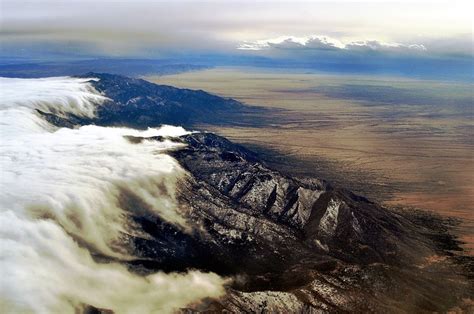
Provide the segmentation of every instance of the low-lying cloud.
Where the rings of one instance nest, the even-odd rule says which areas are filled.
[[[95,106],[100,106],[105,97],[97,93],[85,79],[69,78],[28,79],[7,79],[1,78],[0,129],[2,155],[0,165],[2,170],[0,208],[0,266],[2,279],[0,305],[1,312],[33,311],[43,313],[72,313],[86,305],[109,309],[119,313],[169,312],[205,297],[216,297],[222,294],[225,280],[216,275],[193,271],[183,274],[169,274],[159,273],[144,277],[132,273],[119,263],[97,263],[90,253],[96,253],[114,260],[133,260],[133,250],[125,245],[122,239],[131,236],[141,236],[140,232],[128,220],[134,208],[124,208],[120,195],[125,189],[143,202],[150,212],[182,228],[189,227],[175,199],[175,185],[186,173],[173,158],[164,153],[180,145],[170,141],[143,140],[139,143],[132,143],[125,137],[178,136],[188,133],[182,128],[169,126],[141,131],[125,128],[109,128],[90,125],[74,129],[58,128],[45,121],[36,113],[36,109],[57,114],[71,113],[84,116],[94,116]]]

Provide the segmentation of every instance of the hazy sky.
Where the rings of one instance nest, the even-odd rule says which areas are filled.
[[[327,43],[338,43],[339,48],[350,49],[362,46],[373,49],[380,47],[388,49],[414,47],[431,54],[460,54],[472,56],[473,42],[473,6],[471,1],[399,1],[395,2],[379,1],[360,2],[350,1],[323,2],[319,1],[292,2],[274,1],[163,1],[140,0],[136,1],[98,0],[51,0],[39,1],[1,0],[1,37],[4,47],[22,47],[41,44],[67,46],[74,50],[109,55],[163,55],[172,51],[189,52],[228,52],[244,54],[258,53],[265,54],[276,48],[327,48]],[[302,47],[311,36],[313,45]],[[279,42],[288,43],[283,47],[274,45]],[[236,48],[251,47],[251,51]]]

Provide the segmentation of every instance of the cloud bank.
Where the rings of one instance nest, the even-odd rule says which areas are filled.
[[[146,140],[132,145],[125,136],[179,136],[187,133],[183,128],[169,126],[141,131],[125,128],[108,128],[89,125],[77,129],[57,128],[36,115],[36,109],[57,114],[73,113],[84,116],[93,116],[96,106],[100,106],[105,98],[94,90],[87,79],[65,78],[41,79],[0,79],[0,131],[2,156],[0,162],[2,173],[0,185],[0,276],[2,280],[0,287],[0,308],[3,313],[29,312],[50,313],[74,313],[86,305],[112,310],[116,313],[166,313],[206,297],[216,297],[222,294],[225,280],[216,275],[192,271],[185,274],[169,274],[159,273],[144,277],[133,274],[118,262],[100,263],[94,261],[91,254],[99,254],[114,260],[126,260],[134,258],[132,248],[125,245],[127,236],[142,236],[128,218],[133,207],[129,208],[121,198],[123,192],[131,193],[142,201],[151,213],[183,228],[189,228],[174,197],[175,183],[186,174],[176,161],[164,152],[179,145],[167,140],[161,142]]]
[[[288,36],[283,36],[275,38],[253,41],[242,42],[237,48],[241,50],[258,50],[277,49],[300,50],[336,50],[359,51],[382,51],[386,52],[391,51],[401,52],[406,51],[427,51],[426,47],[422,44],[406,44],[380,41],[376,40],[370,40],[350,41],[345,43],[340,40],[328,36],[318,35],[313,35],[304,37]]]

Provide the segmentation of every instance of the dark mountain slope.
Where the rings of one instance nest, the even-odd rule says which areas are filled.
[[[91,83],[96,90],[107,96],[109,100],[105,101],[102,105],[97,107],[95,117],[91,119],[70,114],[66,116],[60,116],[37,110],[45,119],[56,125],[64,127],[71,127],[78,125],[94,124],[105,126],[123,126],[141,129],[159,126],[163,124],[178,125],[189,127],[204,123],[235,125],[252,123],[270,123],[264,121],[266,109],[248,106],[242,104],[234,99],[224,98],[199,90],[182,89],[164,85],[157,85],[141,79],[130,78],[118,75],[91,72],[79,77],[88,78],[98,78],[98,81],[92,79]]]
[[[96,123],[106,125],[118,125],[143,128],[166,124],[188,125],[194,123],[206,121],[215,122],[224,121],[229,114],[237,112],[245,108],[242,104],[232,99],[223,98],[198,90],[181,89],[169,86],[152,84],[148,81],[107,74],[89,73],[84,76],[99,78],[98,82],[93,82],[93,86],[102,93],[108,96],[111,100],[98,108]]]
[[[179,204],[188,209],[187,217],[197,229],[191,233],[186,233],[161,221],[158,217],[134,217],[153,238],[134,240],[137,253],[144,258],[133,263],[134,269],[149,270],[183,270],[189,268],[197,268],[236,278],[226,298],[217,302],[202,305],[204,309],[216,308],[237,311],[316,312],[320,310],[333,312],[356,311],[412,312],[445,310],[473,291],[462,274],[462,269],[448,263],[427,263],[439,249],[439,243],[428,238],[425,234],[429,229],[424,226],[422,220],[415,222],[410,215],[393,212],[347,191],[333,188],[327,183],[318,179],[301,179],[285,176],[269,168],[252,152],[221,137],[208,133],[198,133],[179,138],[188,146],[172,153],[187,170],[189,175],[179,186]]]

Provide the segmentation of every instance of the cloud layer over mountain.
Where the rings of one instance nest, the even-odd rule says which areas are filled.
[[[168,312],[209,296],[217,296],[223,292],[224,280],[217,275],[191,271],[185,274],[170,274],[158,273],[145,277],[134,274],[118,262],[133,259],[133,249],[126,240],[128,236],[141,236],[129,218],[129,210],[134,210],[122,195],[130,195],[141,202],[144,210],[184,229],[189,228],[174,198],[176,182],[187,174],[173,158],[163,153],[179,145],[168,141],[145,140],[139,143],[132,143],[125,137],[177,136],[189,133],[182,128],[166,126],[145,131],[123,128],[108,128],[90,125],[75,129],[57,128],[42,119],[36,110],[62,115],[72,113],[81,116],[94,116],[94,110],[105,98],[94,90],[86,79],[64,78],[41,79],[1,79],[0,128],[2,156],[0,166],[2,170],[0,206],[0,277],[2,278],[0,308],[13,312],[26,311],[73,313],[85,305],[111,309],[117,313]],[[96,262],[94,255],[99,255],[109,262]]]

